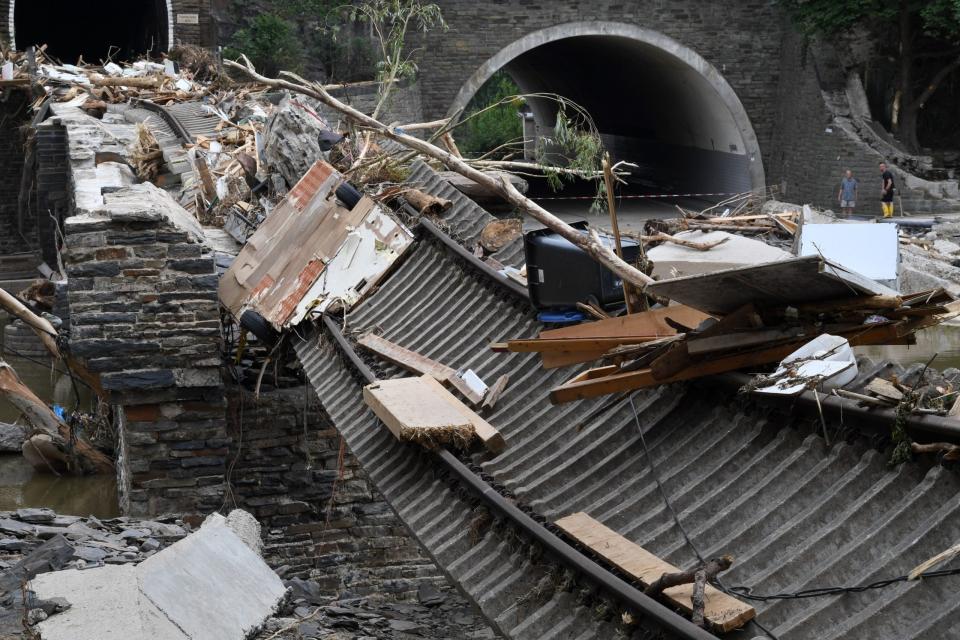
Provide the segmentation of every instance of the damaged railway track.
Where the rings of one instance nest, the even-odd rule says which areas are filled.
[[[424,221],[421,242],[377,292],[353,309],[345,322],[328,317],[296,347],[305,371],[332,420],[377,487],[434,559],[507,637],[610,637],[657,632],[672,637],[705,637],[706,632],[642,594],[624,575],[582,546],[559,534],[555,520],[580,510],[590,513],[623,535],[680,567],[695,563],[657,493],[628,403],[595,401],[551,406],[546,392],[562,374],[542,370],[529,354],[505,360],[489,353],[485,345],[501,336],[528,333],[538,325],[521,290],[461,246],[471,240],[471,217],[487,214],[458,195],[436,185],[434,195],[453,199],[456,205],[438,222]],[[827,448],[814,415],[737,404],[722,385],[701,384],[635,393],[641,427],[671,499],[693,539],[706,554],[732,553],[737,559],[726,583],[752,585],[758,593],[863,580],[903,572],[951,542],[947,519],[960,508],[957,474],[935,464],[912,463],[891,469],[876,446],[888,437],[890,417],[858,416],[854,411],[829,421],[840,444]],[[487,418],[501,430],[510,445],[503,454],[466,457],[443,450],[435,454],[395,440],[363,403],[360,391],[372,379],[399,376],[399,368],[356,351],[353,337],[369,329],[431,358],[476,370],[489,379],[509,372],[512,388]],[[815,628],[825,637],[924,637],[947,628],[956,607],[943,612],[937,604],[947,584],[906,584],[872,594],[757,604],[759,620],[780,638],[805,638]],[[944,436],[945,420],[931,416],[915,419],[913,428]],[[841,625],[822,614],[846,597]],[[885,565],[876,564],[874,544],[894,555]],[[751,625],[734,637],[762,637],[765,633]],[[919,609],[909,620],[892,612]],[[882,605],[890,610],[880,616],[867,613]],[[821,545],[836,550],[819,558]],[[457,241],[440,228],[457,233]]]

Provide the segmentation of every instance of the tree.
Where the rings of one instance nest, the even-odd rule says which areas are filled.
[[[919,150],[918,122],[921,112],[937,91],[951,75],[960,70],[960,0],[779,0],[793,16],[803,32],[809,35],[835,36],[850,31],[856,27],[866,27],[876,45],[877,54],[895,61],[897,68],[895,87],[890,106],[890,122],[892,130],[909,150],[915,152]]]
[[[282,69],[298,72],[302,69],[304,58],[303,48],[299,42],[294,25],[277,14],[257,14],[247,26],[237,31],[231,40],[231,45],[225,50],[224,55],[229,58],[237,58],[243,53],[258,66],[268,73],[275,74]]]
[[[522,148],[523,124],[517,110],[523,105],[523,100],[518,96],[520,90],[507,73],[499,70],[480,88],[467,106],[464,117],[464,125],[457,132],[459,148],[469,156],[483,156],[488,154],[494,157],[501,157]],[[492,108],[486,109],[491,105],[497,105]]]

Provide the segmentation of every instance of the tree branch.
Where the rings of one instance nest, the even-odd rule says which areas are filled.
[[[284,89],[313,98],[338,111],[354,122],[422,154],[440,161],[450,169],[502,196],[505,200],[584,251],[621,278],[641,289],[655,281],[651,277],[620,259],[600,241],[594,230],[589,237],[579,232],[523,195],[507,179],[498,179],[472,167],[453,154],[430,143],[390,128],[377,120],[334,98],[319,84],[306,82],[299,84],[285,80],[268,78],[256,72],[249,60],[245,57],[246,66],[227,60],[223,61],[224,65],[241,71],[256,81],[275,88]]]
[[[925,104],[937,90],[942,82],[954,71],[960,67],[960,55],[942,68],[931,80],[927,85],[925,90],[921,94],[915,101],[916,109],[922,109]]]

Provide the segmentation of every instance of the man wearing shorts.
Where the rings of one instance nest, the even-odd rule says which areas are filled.
[[[848,169],[841,181],[840,189],[838,193],[838,198],[843,215],[848,217],[852,215],[855,207],[858,194],[858,180],[853,177],[852,171]]]
[[[894,212],[894,197],[895,187],[893,174],[888,169],[886,163],[882,162],[879,165],[882,179],[881,196],[881,205],[884,218],[892,217]]]

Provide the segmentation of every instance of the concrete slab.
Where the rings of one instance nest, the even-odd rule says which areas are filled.
[[[285,587],[275,573],[229,527],[207,526],[141,563],[137,568],[140,591],[189,637],[198,640],[240,640],[261,625],[266,617],[272,614],[285,593]]]
[[[29,584],[40,599],[62,597],[71,603],[72,607],[41,622],[36,627],[44,640],[126,640],[137,639],[164,640],[190,640],[188,636],[181,631],[148,600],[139,592],[136,566],[128,565],[109,565],[91,570],[68,570],[40,574]]]
[[[723,239],[723,243],[703,251],[671,243],[664,243],[648,251],[648,257],[654,264],[653,275],[664,279],[707,273],[750,265],[774,262],[794,257],[791,253],[769,245],[764,242],[720,231],[705,232],[697,231],[687,231],[675,234],[679,238],[699,243],[715,243]]]

